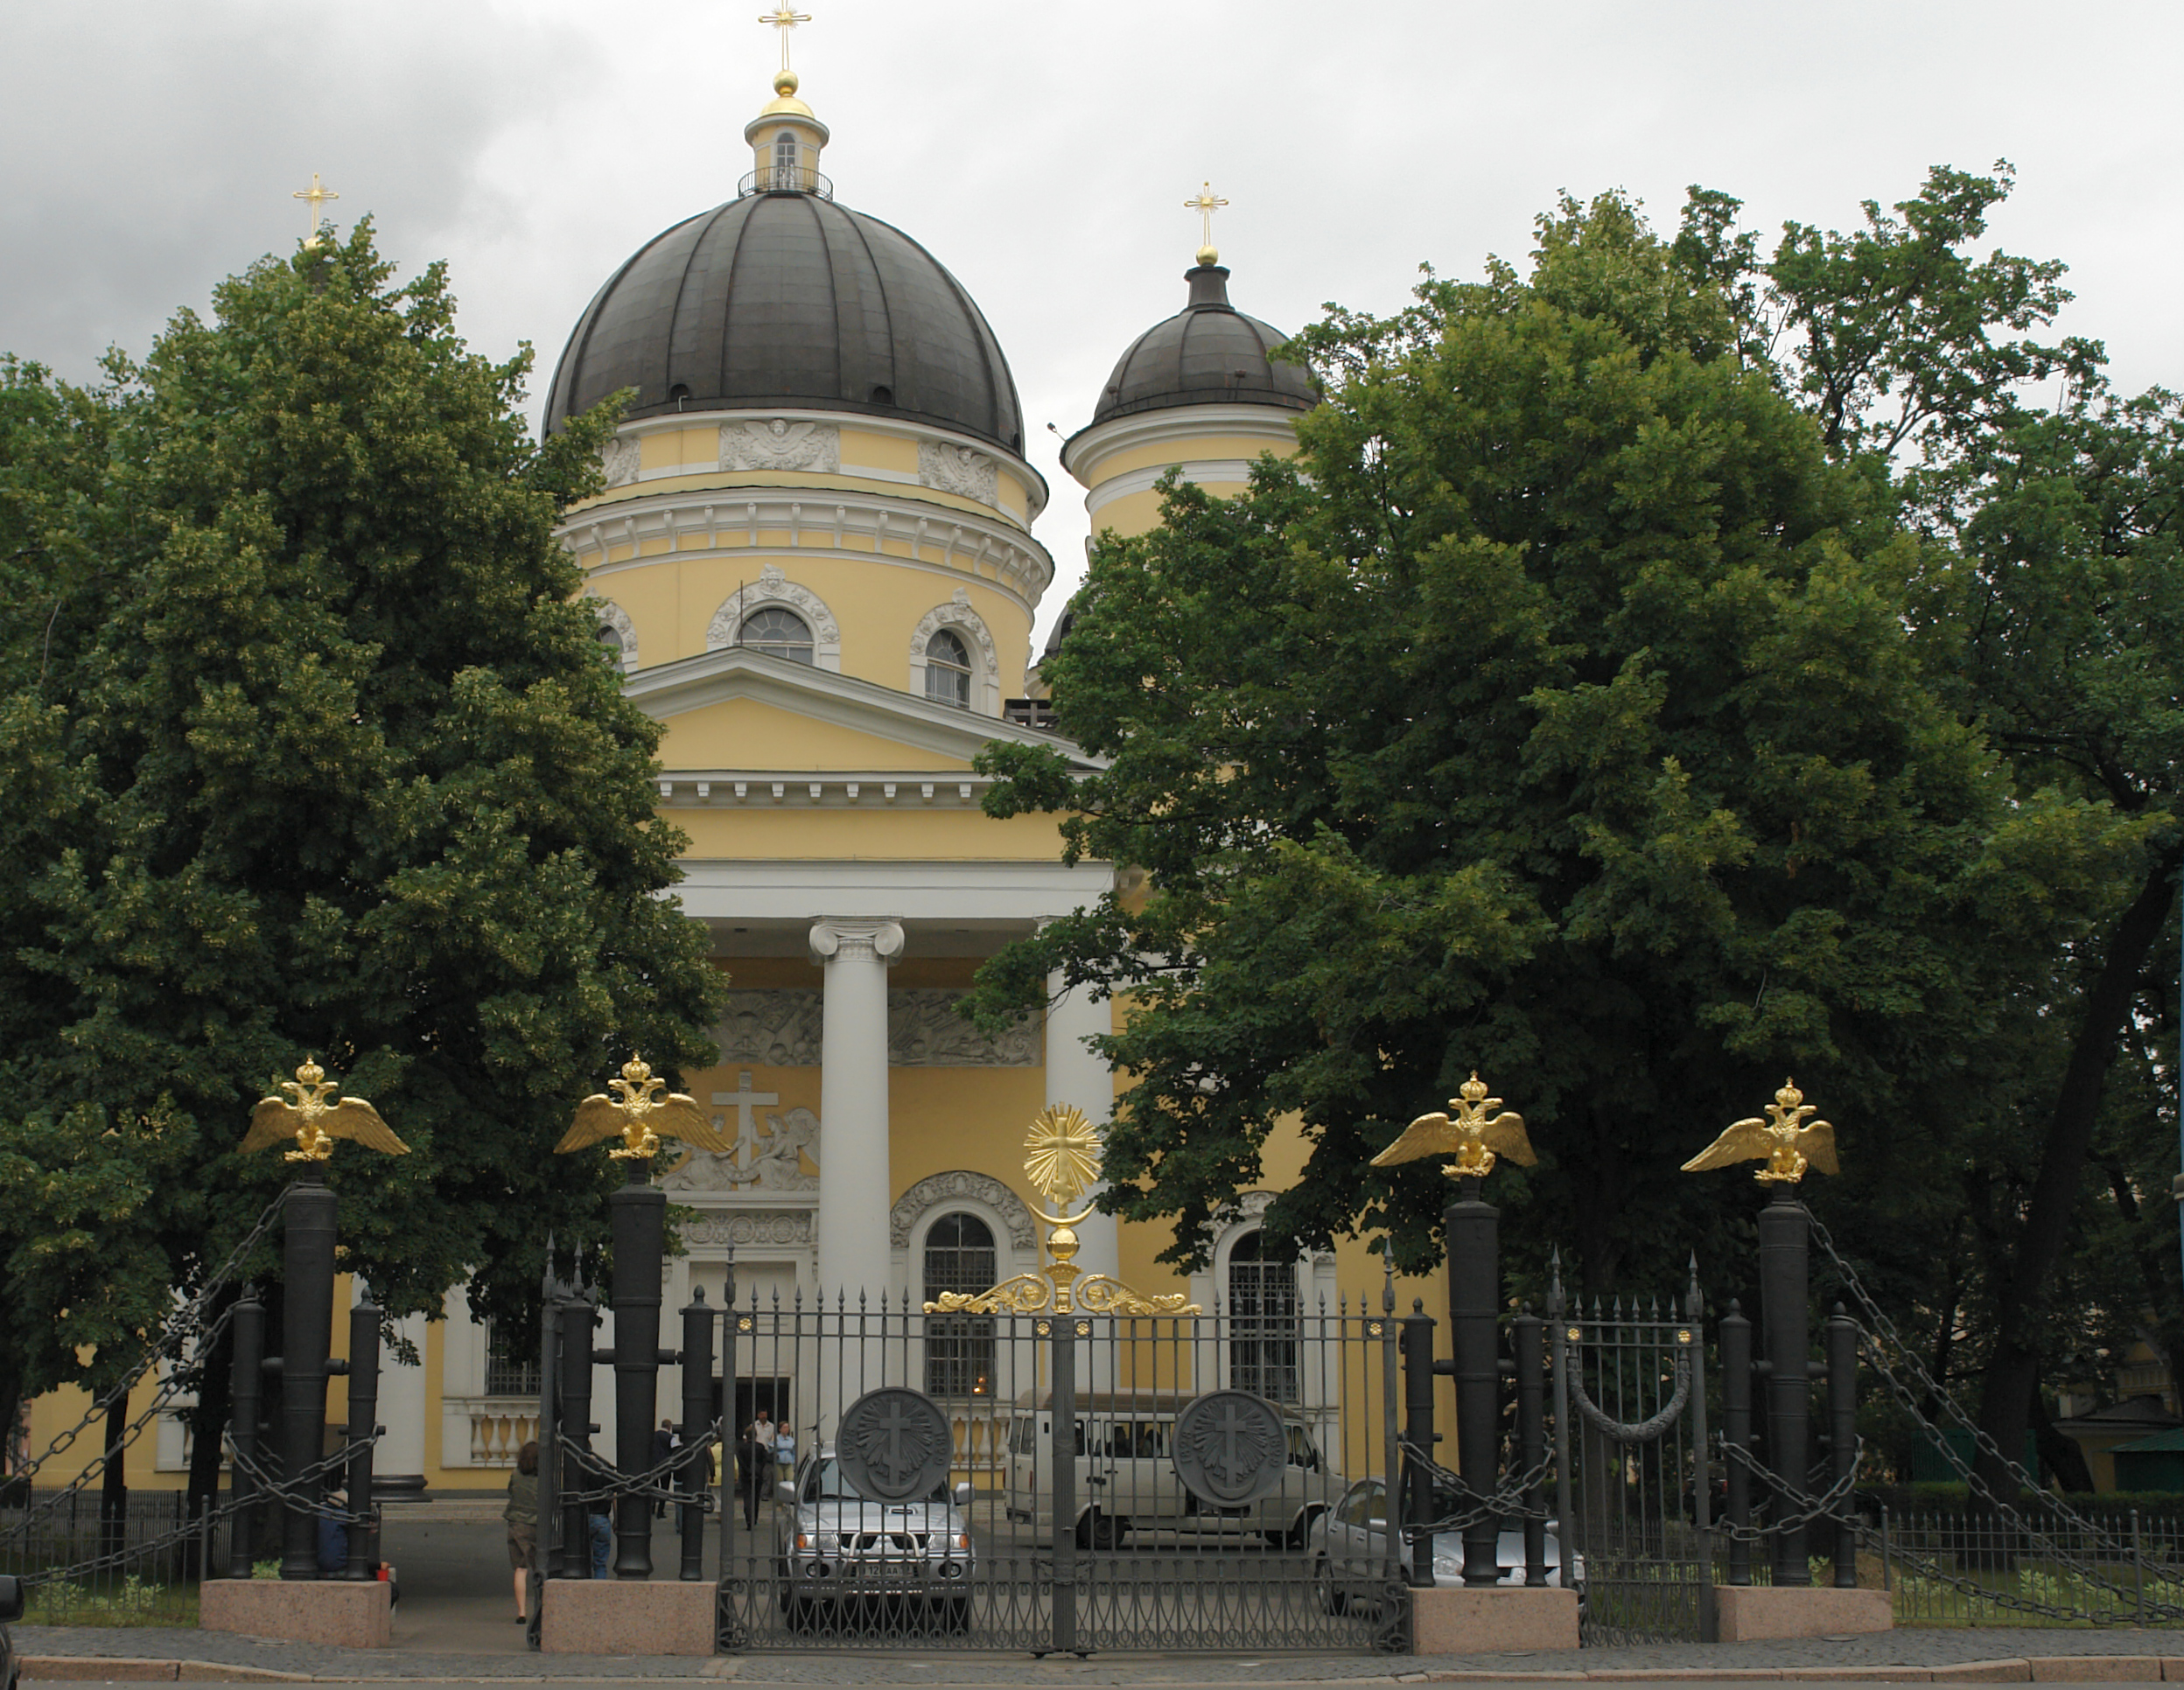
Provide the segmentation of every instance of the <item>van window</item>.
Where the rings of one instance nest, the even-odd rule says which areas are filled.
[[[1106,1454],[1111,1458],[1165,1459],[1168,1452],[1168,1423],[1158,1421],[1113,1421],[1107,1427],[1103,1442]]]
[[[1035,1453],[1036,1435],[1034,1430],[1034,1421],[1030,1415],[1015,1417],[1012,1422],[1009,1447],[1012,1455],[1030,1456]]]
[[[1319,1471],[1320,1465],[1320,1456],[1306,1428],[1292,1425],[1287,1429],[1288,1463],[1312,1471]]]

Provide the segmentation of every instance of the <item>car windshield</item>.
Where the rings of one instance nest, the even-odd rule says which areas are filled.
[[[837,1460],[830,1456],[818,1461],[813,1472],[807,1476],[802,1492],[804,1501],[846,1500],[850,1501],[877,1500],[864,1497],[842,1472]],[[937,1484],[923,1500],[931,1503],[946,1504],[949,1499],[945,1481]]]

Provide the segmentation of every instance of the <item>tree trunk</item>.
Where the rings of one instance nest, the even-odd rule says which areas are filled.
[[[186,1513],[190,1520],[199,1520],[218,1507],[224,1435],[232,1407],[233,1325],[222,1326],[217,1343],[198,1359],[197,1403],[189,1414],[192,1432]],[[240,1298],[239,1288],[230,1286],[222,1292],[214,1310],[222,1310]],[[189,1548],[192,1568],[195,1567],[202,1538]]]
[[[2047,1285],[2062,1254],[2096,1126],[2105,1076],[2122,1037],[2147,956],[2165,926],[2183,848],[2174,844],[2153,860],[2142,889],[2118,920],[2098,974],[2085,995],[2082,1019],[2050,1119],[2040,1164],[1997,1309],[1997,1341],[1985,1373],[1980,1428],[2009,1461],[2020,1460],[2040,1364],[2031,1334]],[[1981,1451],[1975,1470],[1996,1495],[2010,1500],[2017,1490],[1995,1457]]]
[[[104,1447],[106,1457],[100,1505],[100,1556],[118,1555],[125,1547],[128,1492],[125,1467],[126,1448],[122,1441],[130,1418],[130,1393],[122,1391],[108,1410]],[[118,1572],[112,1575],[118,1583]]]

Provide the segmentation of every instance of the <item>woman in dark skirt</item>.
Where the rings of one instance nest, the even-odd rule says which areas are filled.
[[[536,1560],[538,1519],[538,1444],[529,1440],[520,1449],[516,1470],[509,1479],[504,1517],[508,1524],[508,1544],[512,1568],[517,1623],[526,1621],[528,1577]]]

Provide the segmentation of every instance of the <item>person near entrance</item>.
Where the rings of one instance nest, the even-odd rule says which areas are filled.
[[[659,1428],[654,1433],[652,1442],[652,1463],[655,1469],[669,1458],[680,1443],[672,1419],[663,1419]],[[654,1518],[664,1518],[668,1507],[664,1498],[655,1499]],[[663,1486],[672,1481],[663,1476],[659,1482]]]
[[[535,1441],[525,1442],[519,1453],[516,1471],[510,1476],[504,1516],[508,1527],[508,1546],[511,1562],[517,1623],[527,1620],[528,1581],[536,1556],[538,1518],[538,1443]]]
[[[761,1499],[773,1479],[774,1469],[775,1434],[769,1411],[762,1407],[741,1439],[738,1454],[743,1479],[744,1503],[746,1528],[755,1530]]]

